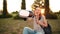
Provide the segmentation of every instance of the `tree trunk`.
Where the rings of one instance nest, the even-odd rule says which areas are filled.
[[[8,14],[7,9],[7,4],[6,0],[3,0],[3,15],[7,15]]]
[[[22,0],[21,10],[22,9],[26,9],[26,5],[25,0]]]
[[[45,12],[46,16],[48,12],[49,14],[49,0],[45,0]]]
[[[26,5],[25,0],[22,0],[21,9],[25,10],[26,9]],[[24,18],[24,21],[26,21],[26,18]]]

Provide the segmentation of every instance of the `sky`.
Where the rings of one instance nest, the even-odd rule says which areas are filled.
[[[10,13],[14,11],[19,11],[21,8],[20,9],[21,5],[21,0],[7,0],[7,8],[9,12]]]
[[[56,12],[60,10],[60,0],[49,0],[50,2],[49,1],[50,5],[50,9],[54,12]]]
[[[21,4],[22,0],[7,0],[7,8],[9,13],[14,12],[12,11],[17,11],[21,10]],[[54,12],[59,11],[60,9],[59,5],[60,6],[59,2],[60,4],[60,0],[49,0],[50,2],[49,1],[50,7],[50,9]],[[26,10],[32,10],[31,7],[31,6],[34,2],[34,0],[26,0]],[[3,0],[0,0],[0,10],[4,9],[3,8]]]
[[[2,4],[3,1],[4,0],[0,0],[0,10],[2,10],[3,6],[2,7],[3,3]]]

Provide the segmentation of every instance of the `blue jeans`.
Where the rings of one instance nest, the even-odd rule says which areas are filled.
[[[29,27],[25,27],[23,31],[23,34],[43,34],[41,32],[37,32],[30,28]]]

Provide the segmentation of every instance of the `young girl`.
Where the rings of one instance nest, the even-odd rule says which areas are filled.
[[[34,13],[34,19],[33,17],[34,21],[34,24],[33,22],[34,28],[35,29],[28,28],[30,27],[25,27],[23,31],[23,34],[45,34],[44,30],[40,27],[42,26],[43,27],[47,27],[47,21],[44,15],[41,14],[41,10],[40,7],[36,7],[36,8],[33,13]]]

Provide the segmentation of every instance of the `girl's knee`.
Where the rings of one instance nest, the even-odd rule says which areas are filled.
[[[24,27],[24,30],[28,30],[28,27]]]

